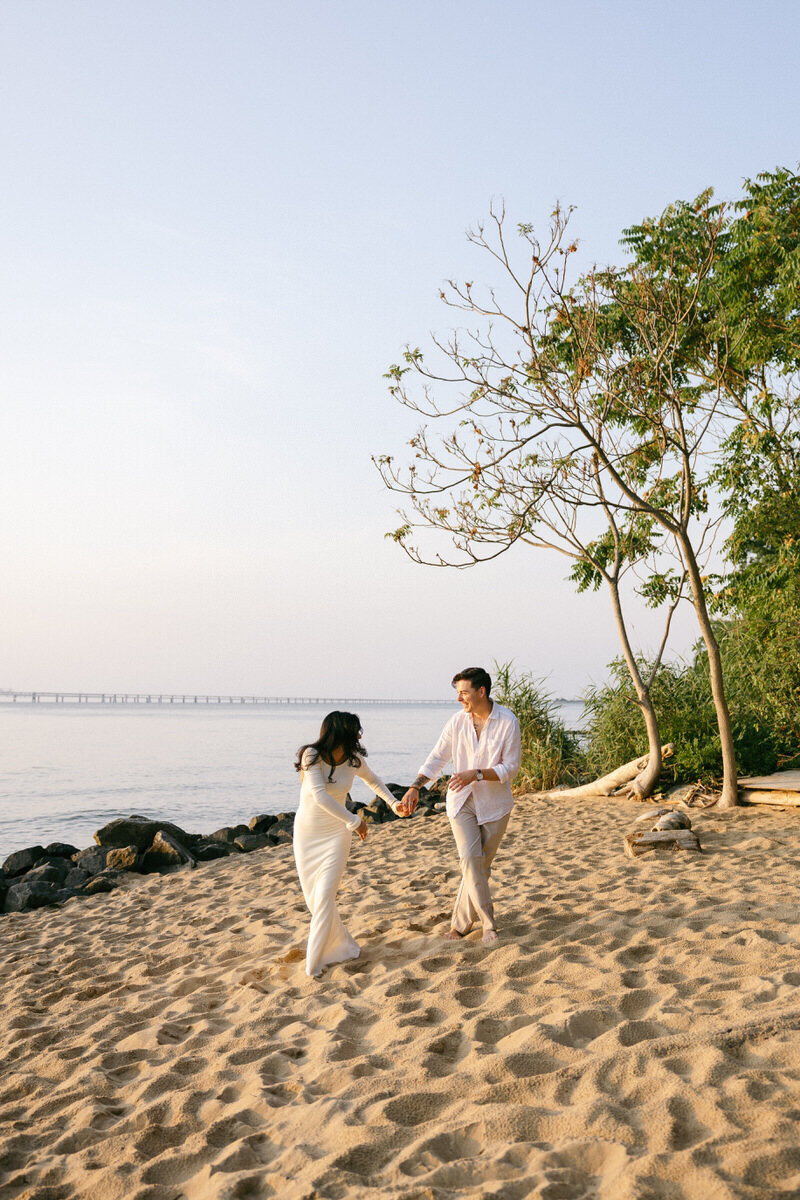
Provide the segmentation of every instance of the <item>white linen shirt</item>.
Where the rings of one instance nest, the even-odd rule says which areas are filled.
[[[478,781],[458,791],[447,790],[446,804],[448,817],[455,816],[472,794],[479,825],[498,820],[511,811],[514,802],[510,785],[519,770],[521,758],[521,740],[519,722],[509,709],[495,702],[478,739],[476,735],[471,714],[463,710],[454,714],[448,721],[430,756],[420,768],[419,774],[432,781],[440,775],[448,762],[452,762],[455,773],[476,769],[495,770],[498,781]]]

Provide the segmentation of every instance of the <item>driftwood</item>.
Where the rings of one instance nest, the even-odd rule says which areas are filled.
[[[659,847],[671,846],[676,849],[701,851],[700,843],[696,834],[688,829],[677,829],[646,832],[641,831],[629,833],[624,840],[624,850],[627,857],[635,858]]]
[[[637,793],[634,785],[637,778],[645,769],[650,755],[644,755],[621,766],[614,771],[592,782],[577,787],[543,793],[539,793],[541,797],[549,799],[555,798],[568,799],[594,796],[617,797],[643,799],[641,795]],[[671,743],[662,747],[662,757],[667,758],[673,753],[674,747]]]
[[[749,805],[762,804],[800,807],[800,791],[767,790],[746,788],[740,788],[739,795],[740,803]]]

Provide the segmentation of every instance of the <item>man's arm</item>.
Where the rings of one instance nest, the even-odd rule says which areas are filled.
[[[397,809],[399,815],[406,816],[412,816],[419,802],[419,795],[421,787],[428,783],[428,778],[424,774],[419,774],[406,791]]]
[[[436,779],[452,756],[453,718],[451,718],[446,725],[430,756],[422,766],[419,773],[404,795],[398,810],[402,815],[411,816],[418,806],[420,788],[427,783]]]

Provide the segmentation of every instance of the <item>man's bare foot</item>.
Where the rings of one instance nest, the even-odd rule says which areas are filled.
[[[465,936],[454,929],[450,929],[447,933],[443,935],[444,939],[454,941],[461,940]]]
[[[483,932],[482,939],[482,944],[488,945],[498,940],[498,932],[494,929],[488,929]]]

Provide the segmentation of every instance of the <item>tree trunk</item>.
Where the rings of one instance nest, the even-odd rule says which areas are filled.
[[[612,772],[590,783],[570,788],[535,794],[541,798],[577,798],[595,796],[613,796],[621,798],[647,798],[631,792],[631,784],[636,782],[647,770],[649,755],[644,755],[617,768]],[[673,744],[659,747],[659,762],[673,753]]]
[[[627,794],[634,799],[643,800],[651,795],[660,776],[662,765],[661,741],[656,714],[650,696],[650,690],[643,680],[630,643],[620,599],[618,579],[613,575],[608,581],[611,594],[613,611],[625,659],[637,696],[637,702],[641,710],[648,737],[648,753],[642,771],[627,784]]]
[[[737,772],[730,715],[725,694],[721,654],[711,625],[700,571],[690,543],[685,533],[679,533],[679,539],[692,590],[692,599],[708,656],[711,687],[721,744],[723,768],[723,783],[722,792],[716,807],[723,809],[735,807],[738,803]]]

